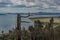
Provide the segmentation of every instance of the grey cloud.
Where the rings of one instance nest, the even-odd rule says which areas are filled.
[[[37,5],[28,6],[29,8],[32,7],[39,7],[41,9],[46,9],[57,10],[57,7],[60,6],[60,0],[21,0],[25,2],[25,1],[30,2],[32,2]],[[24,4],[18,5],[19,4],[15,5],[9,0],[3,0],[2,3],[0,1],[0,7],[3,7],[1,6],[6,7],[8,7],[6,5],[10,5],[12,7],[27,7],[25,4],[23,5]],[[6,3],[7,4],[5,4],[5,3]],[[28,4],[27,3],[27,5],[28,5]],[[53,6],[53,7],[52,8],[52,6]]]

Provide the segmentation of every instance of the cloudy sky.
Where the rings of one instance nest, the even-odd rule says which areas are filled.
[[[25,12],[35,12],[33,11],[37,12],[41,12],[39,11],[44,12],[60,12],[60,0],[0,0],[0,14],[1,12],[4,13],[6,12],[7,14],[7,12],[16,13],[18,12],[19,13],[23,11]],[[17,10],[16,11],[16,9],[17,9]],[[27,10],[28,10],[29,11],[27,11]]]

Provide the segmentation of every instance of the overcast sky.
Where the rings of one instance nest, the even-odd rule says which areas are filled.
[[[32,11],[32,6],[34,10],[33,11],[38,10],[38,11],[42,11],[42,12],[59,12],[60,11],[60,0],[0,0],[0,14],[1,12],[7,12],[8,9],[8,12],[20,12],[20,11],[17,11],[22,9],[23,12],[23,9],[26,10],[28,9],[28,11],[27,12],[31,12]],[[11,7],[15,7],[15,8],[11,8]],[[23,5],[24,7],[22,7]],[[8,7],[7,9],[6,7]],[[17,10],[14,10],[17,9]],[[6,3],[6,4],[5,3]],[[21,7],[22,7],[22,8]],[[27,7],[28,7],[28,8]],[[21,9],[20,8],[21,8]],[[30,10],[31,10],[31,11]],[[24,12],[25,12],[25,11]]]

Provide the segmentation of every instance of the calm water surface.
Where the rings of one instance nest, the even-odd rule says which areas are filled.
[[[8,32],[9,30],[11,30],[16,27],[16,22],[18,21],[16,19],[17,19],[17,15],[7,14],[6,15],[0,15],[0,34],[3,29],[5,31],[5,33]],[[29,20],[28,18],[21,18],[21,21],[24,21],[21,23],[21,27],[25,27],[27,29],[29,27],[29,25],[31,25],[31,23],[27,23],[27,22],[30,22],[31,20]],[[25,21],[25,22],[24,22]]]

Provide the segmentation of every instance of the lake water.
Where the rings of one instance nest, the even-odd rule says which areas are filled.
[[[2,30],[6,32],[5,33],[9,31],[10,30],[11,30],[16,27],[17,17],[17,15],[8,14],[4,15],[0,15],[0,34]],[[32,25],[33,24],[29,22],[32,21],[27,18],[21,18],[22,23],[21,21],[21,27],[25,27],[26,29],[30,26],[28,25]]]

